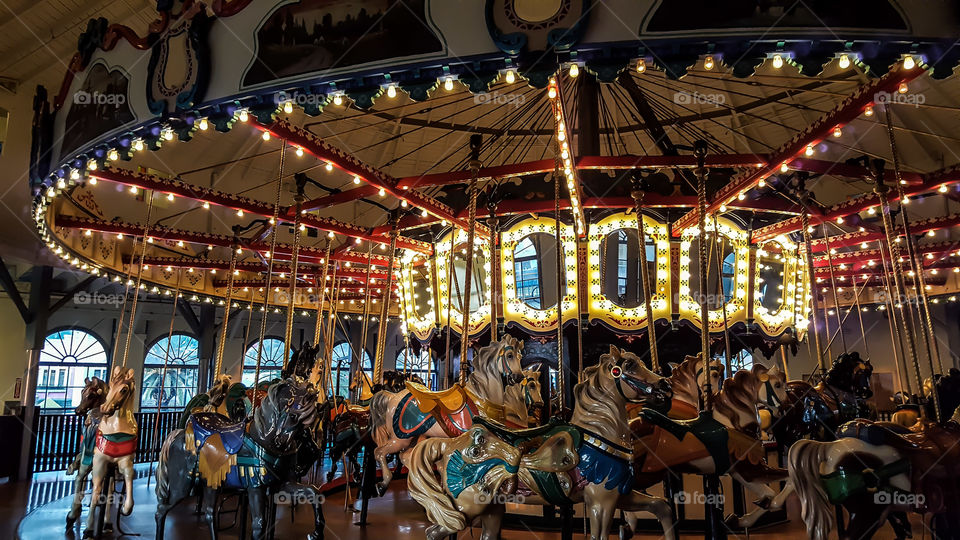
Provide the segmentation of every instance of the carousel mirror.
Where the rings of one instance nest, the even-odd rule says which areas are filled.
[[[781,308],[783,301],[783,291],[785,284],[785,267],[784,260],[780,253],[780,245],[770,244],[763,250],[758,250],[757,260],[758,272],[756,291],[760,294],[760,304],[771,313],[776,313]]]
[[[634,228],[625,228],[613,231],[604,237],[601,247],[601,254],[604,271],[602,278],[602,290],[605,297],[616,305],[625,308],[635,308],[643,304],[645,297],[641,284],[639,243],[639,231]],[[645,245],[645,257],[650,283],[651,293],[655,293],[657,284],[656,253],[656,246],[653,238],[647,235]]]
[[[556,306],[558,294],[557,285],[558,274],[556,252],[556,239],[553,235],[545,233],[534,233],[523,238],[519,241],[514,249],[514,271],[516,283],[517,298],[531,309],[544,310]]]
[[[413,310],[416,316],[422,319],[428,317],[432,309],[433,299],[433,292],[429,273],[429,269],[425,266],[421,266],[412,269],[412,298]]]
[[[470,284],[469,299],[470,313],[476,312],[479,308],[487,303],[487,272],[485,268],[487,263],[485,255],[477,246],[474,250],[474,259],[471,270],[472,275]],[[453,276],[454,282],[452,286],[453,307],[462,312],[464,306],[467,292],[465,279],[467,270],[466,257],[466,243],[456,246],[454,257]]]
[[[691,237],[689,255],[690,259],[689,270],[691,295],[696,303],[706,302],[710,310],[719,309],[733,298],[735,288],[736,270],[736,254],[731,240],[722,235],[717,235],[711,231],[707,232],[707,291],[699,291],[700,268],[699,261],[699,236]]]

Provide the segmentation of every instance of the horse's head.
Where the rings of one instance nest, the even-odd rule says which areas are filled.
[[[524,378],[521,384],[523,399],[529,417],[533,419],[535,424],[539,425],[543,419],[544,405],[541,392],[540,375],[540,364],[537,364],[529,369],[523,371]]]
[[[208,404],[215,408],[219,407],[224,401],[228,395],[231,384],[231,376],[226,374],[219,374],[207,393],[209,400]]]
[[[511,385],[520,384],[524,379],[522,368],[520,364],[522,353],[522,342],[509,335],[505,335],[503,339],[480,349],[474,360],[475,364],[471,376],[475,375],[487,381],[498,380],[504,388]]]
[[[120,366],[115,366],[113,370],[104,402],[100,405],[100,409],[103,414],[107,416],[112,415],[122,408],[129,408],[129,402],[134,395],[135,391],[134,369],[125,369]]]
[[[772,415],[778,416],[780,408],[787,398],[786,375],[776,366],[768,370],[763,366],[756,364],[752,370],[760,384],[757,397],[757,404],[759,408],[769,410]]]
[[[621,350],[611,344],[609,353],[600,356],[600,369],[596,376],[600,378],[599,383],[616,389],[616,393],[628,402],[661,403],[670,398],[668,393],[669,385],[665,380],[648,369],[636,354]]]
[[[870,387],[870,379],[873,369],[869,360],[863,361],[857,351],[842,353],[835,359],[825,377],[825,383],[840,389],[854,393],[858,397],[865,399],[872,397],[873,393]]]
[[[75,410],[76,415],[85,416],[89,411],[101,406],[106,398],[107,390],[107,386],[105,382],[96,377],[85,378],[85,385],[81,393],[80,401]]]
[[[709,362],[709,368],[705,369],[701,360],[697,365],[697,385],[702,395],[706,395],[708,380],[710,385],[710,389],[712,393],[716,393],[720,391],[725,377],[725,368],[719,359],[714,359]]]
[[[282,380],[270,385],[255,415],[251,434],[262,444],[268,447],[279,455],[287,455],[297,450],[297,439],[302,440],[304,432],[312,431],[317,421],[317,392],[313,384],[292,378]]]

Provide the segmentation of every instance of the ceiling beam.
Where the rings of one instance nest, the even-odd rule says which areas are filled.
[[[705,211],[709,214],[717,212],[722,205],[728,205],[735,201],[739,194],[754,188],[761,181],[778,172],[782,164],[799,157],[805,152],[807,146],[815,144],[831,135],[835,128],[841,128],[863,113],[867,106],[872,105],[877,95],[882,92],[892,94],[897,92],[901,83],[907,83],[925,72],[919,65],[908,71],[899,62],[888,73],[860,87],[833,109],[801,131],[769,155],[765,165],[741,173],[732,178],[729,183],[718,191],[707,204]],[[672,231],[673,236],[679,236],[681,232],[695,224],[698,218],[698,210],[692,210],[675,222]]]

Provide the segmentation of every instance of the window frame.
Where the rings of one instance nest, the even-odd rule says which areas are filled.
[[[282,352],[286,347],[283,338],[279,336],[267,335],[263,337],[263,342],[272,341],[277,341],[280,345],[279,365],[268,365],[264,362],[267,360],[267,347],[264,345],[264,353],[261,357],[261,364],[259,376],[259,381],[254,381],[253,376],[256,375],[256,350],[253,350],[252,358],[249,354],[254,347],[261,341],[259,338],[252,341],[245,347],[243,357],[243,362],[241,374],[241,382],[249,388],[254,386],[262,382],[268,382],[280,377],[280,373],[282,369],[284,361]],[[273,374],[268,379],[264,374]],[[270,362],[276,362],[278,359],[271,359]],[[252,364],[247,362],[248,358],[252,360]],[[290,353],[292,356],[292,349]],[[247,377],[249,373],[251,376]]]
[[[64,326],[49,330],[44,339],[44,346],[38,354],[38,383],[34,404],[44,414],[61,414],[71,412],[79,402],[79,395],[85,385],[83,382],[85,378],[95,376],[109,383],[109,375],[112,364],[108,344],[93,330],[78,326]],[[58,360],[45,360],[45,355],[52,357],[52,353],[46,350],[51,337],[66,332],[80,332],[93,340],[80,354],[87,352],[90,348],[98,345],[101,349],[93,354],[103,352],[103,362],[84,362],[74,354],[65,354]],[[50,389],[56,390],[62,388],[64,398],[74,392],[77,398],[76,403],[71,396],[66,405],[61,407],[44,407],[42,403],[50,399]],[[49,385],[51,377],[58,381],[64,379],[65,385]],[[85,373],[72,375],[74,368],[78,371],[85,368]],[[64,358],[73,358],[74,362],[64,362]],[[70,344],[70,352],[75,352]],[[43,395],[41,402],[36,401]],[[68,353],[65,346],[63,352]],[[64,344],[62,338],[58,338]]]
[[[145,410],[163,411],[182,410],[196,394],[199,388],[199,338],[187,332],[175,332],[171,335],[161,335],[154,340],[146,350],[142,367],[140,393],[140,409]],[[178,396],[177,400],[171,405],[144,405],[146,400],[148,369],[159,370],[165,387],[169,384],[172,371],[176,373],[182,370],[193,373],[193,389],[185,395]],[[163,376],[165,350],[161,349],[159,354],[152,350],[167,340],[172,340],[176,338],[187,338],[195,343],[195,364],[185,364],[176,365],[172,363],[174,358],[172,345],[170,350],[171,355],[167,362],[167,371]],[[149,359],[151,354],[156,355],[159,361],[150,363]],[[177,385],[176,390],[189,388]],[[164,398],[167,393],[164,389]]]

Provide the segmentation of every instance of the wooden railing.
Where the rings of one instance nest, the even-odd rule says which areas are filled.
[[[84,427],[83,418],[73,414],[43,414],[38,416],[35,432],[36,434],[32,464],[32,472],[40,472],[65,470],[77,454]],[[135,456],[135,463],[154,461],[158,459],[160,448],[166,436],[175,426],[181,411],[160,412],[157,434],[154,439],[154,425],[157,420],[157,411],[134,413],[139,427],[137,450]]]

